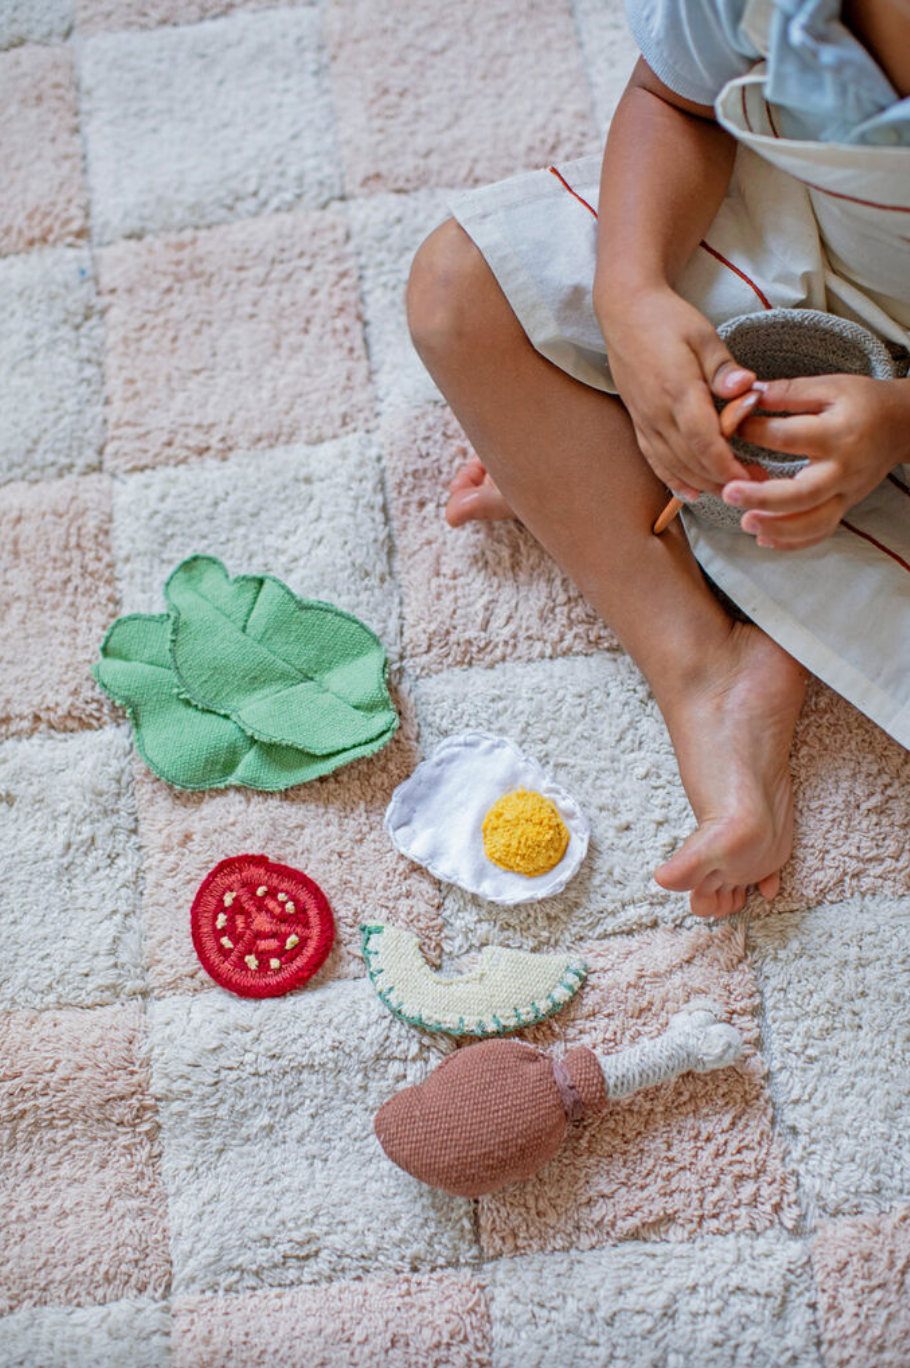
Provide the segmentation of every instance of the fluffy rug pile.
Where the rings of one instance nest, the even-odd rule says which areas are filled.
[[[408,346],[401,299],[409,260],[418,241],[444,214],[448,190],[597,149],[633,55],[616,0],[323,0],[271,8],[261,0],[4,0],[0,7],[0,472],[0,859],[2,898],[0,997],[0,1365],[4,1368],[375,1368],[788,1368],[905,1368],[910,1358],[910,757],[824,688],[811,690],[795,743],[798,843],[776,906],[711,927],[649,879],[692,822],[659,717],[641,677],[573,590],[518,527],[445,529],[442,492],[466,442]],[[526,1034],[541,1043],[617,1046],[658,1033],[683,1000],[707,991],[748,1042],[737,1069],[662,1085],[580,1127],[540,1177],[477,1203],[436,1194],[389,1165],[371,1132],[374,1110],[452,1047],[400,1023],[377,999],[358,950],[360,922],[391,922],[415,931],[432,965],[460,966],[482,944],[571,947],[588,957],[590,980],[567,1010]],[[233,573],[265,573],[360,616],[386,643],[402,726],[387,750],[285,794],[179,792],[153,776],[136,756],[129,725],[89,675],[106,627],[119,612],[161,612],[166,575],[194,551],[219,556]],[[533,906],[503,910],[447,888],[394,852],[381,823],[392,790],[442,736],[474,727],[510,735],[580,799],[594,828],[589,861],[562,895]],[[192,953],[188,910],[203,875],[222,858],[252,850],[310,873],[334,905],[339,939],[317,979],[287,998],[249,1002],[213,986]]]

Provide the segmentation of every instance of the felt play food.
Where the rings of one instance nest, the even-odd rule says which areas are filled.
[[[223,860],[202,880],[191,909],[191,929],[194,947],[202,965],[217,984],[241,996],[261,998],[286,994],[314,975],[327,958],[335,936],[334,920],[326,897],[317,884],[304,873],[260,855],[239,855]]]
[[[107,633],[92,672],[102,688],[127,709],[135,729],[137,747],[151,770],[179,788],[202,789],[239,785],[270,791],[285,789],[330,772],[356,758],[373,754],[390,740],[399,723],[385,683],[387,657],[377,637],[355,617],[323,602],[300,599],[281,582],[268,575],[230,578],[220,560],[197,555],[180,564],[165,585],[168,615],[133,614],[117,619]]]
[[[544,1019],[563,1007],[576,994],[586,975],[586,964],[571,954],[538,953],[488,946],[481,950],[476,967],[450,979],[434,972],[423,958],[416,935],[390,925],[362,925],[363,953],[373,985],[384,1004],[402,1020],[425,1029],[459,1035],[495,1036]]]
[[[510,740],[479,732],[449,737],[394,791],[384,821],[395,847],[439,877],[499,904],[511,905],[535,900],[559,892],[577,871],[587,851],[589,826],[574,797],[553,781],[536,761],[523,755]]]
[[[742,1045],[738,1030],[721,1022],[719,1009],[707,999],[697,999],[672,1017],[663,1034],[606,1057],[580,1045],[559,1057],[517,1040],[487,1040],[456,1051],[419,1085],[406,1088],[384,1103],[374,1118],[374,1130],[388,1158],[407,1173],[431,1186],[459,1196],[476,1197],[524,1180],[539,1171],[559,1150],[569,1124],[600,1113],[612,1100],[670,1079],[686,1071],[707,1072],[733,1064],[741,1055]]]
[[[569,843],[569,833],[554,803],[536,792],[520,788],[502,796],[488,811],[483,822],[483,843],[486,856],[502,869],[534,877],[550,871],[561,861]]]

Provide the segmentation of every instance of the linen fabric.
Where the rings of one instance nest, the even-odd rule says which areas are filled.
[[[736,316],[778,308],[811,308],[859,322],[904,354],[910,345],[910,147],[791,139],[781,134],[779,111],[770,101],[770,58],[728,82],[716,100],[717,119],[740,143],[728,192],[709,230],[679,277],[678,291],[718,327]],[[786,650],[905,746],[910,744],[910,472],[903,465],[856,506],[822,545],[786,554],[757,546],[751,535],[699,521],[695,507],[681,515],[693,552],[705,570],[733,602]],[[611,394],[616,392],[590,295],[596,262],[596,225],[601,163],[598,155],[455,196],[452,211],[482,252],[533,345],[549,360],[582,382]],[[769,53],[778,7],[774,0],[747,0],[741,20],[761,52]]]
[[[767,57],[767,94],[779,113],[781,131],[789,137],[886,145],[910,145],[910,99],[902,100],[875,61],[840,20],[841,0],[773,0],[762,16],[760,36],[752,29],[757,17],[748,0],[626,0],[626,13],[632,32],[646,61],[665,84],[685,98],[711,106],[726,83],[745,74],[764,53]]]

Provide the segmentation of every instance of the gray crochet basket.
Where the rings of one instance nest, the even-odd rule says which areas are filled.
[[[883,342],[861,325],[836,316],[809,309],[773,309],[765,312],[738,316],[720,325],[718,331],[738,363],[754,371],[761,381],[839,373],[861,374],[880,379],[892,379],[900,369]],[[807,464],[807,458],[778,452],[747,442],[734,435],[730,443],[739,461],[763,466],[773,478],[793,476]],[[703,522],[738,530],[742,513],[711,494],[704,494],[694,503],[687,505],[687,511]]]

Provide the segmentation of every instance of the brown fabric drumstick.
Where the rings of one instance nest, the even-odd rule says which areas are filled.
[[[375,1117],[374,1129],[383,1148],[394,1163],[423,1182],[457,1195],[475,1197],[531,1176],[555,1155],[562,1143],[569,1123],[564,1093],[576,1094],[582,1110],[593,1115],[603,1110],[608,1100],[603,1075],[594,1052],[581,1045],[569,1050],[561,1062],[564,1067],[563,1090],[555,1077],[552,1056],[521,1041],[494,1039],[455,1051],[422,1083],[404,1090],[385,1102]]]
[[[427,1184],[459,1196],[476,1197],[531,1177],[556,1155],[572,1122],[600,1113],[612,1098],[624,1097],[688,1071],[706,1072],[733,1064],[742,1053],[742,1040],[735,1028],[721,1021],[720,1009],[707,999],[695,999],[673,1014],[662,1035],[640,1040],[606,1057],[580,1044],[559,1058],[520,1040],[493,1039],[460,1049],[443,1061],[423,1082],[406,1088],[382,1104],[374,1119],[375,1134],[386,1154],[398,1167]]]
[[[760,397],[760,391],[751,390],[726,404],[720,413],[720,426],[722,435],[727,439],[731,437],[742,421],[755,407]],[[685,501],[674,496],[667,504],[653,525],[652,531],[654,535],[660,535],[670,524],[684,505]]]

